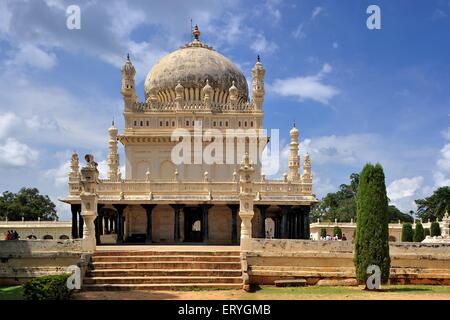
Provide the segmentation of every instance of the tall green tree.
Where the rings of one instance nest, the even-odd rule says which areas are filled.
[[[430,235],[433,237],[436,236],[440,236],[441,234],[440,224],[437,222],[435,221],[431,223],[430,231]]]
[[[41,219],[42,220],[52,220],[57,219],[56,206],[47,195],[41,195],[38,189],[34,188],[22,188],[18,193],[14,193],[7,191],[0,196],[0,219],[2,220],[19,221],[23,218],[29,221]]]
[[[404,242],[412,242],[413,240],[413,231],[412,224],[410,223],[404,223],[402,226],[402,230],[401,241]]]
[[[366,272],[369,265],[377,265],[381,270],[381,279],[382,283],[386,283],[389,278],[390,267],[389,244],[388,219],[388,200],[386,192],[385,178],[382,166],[378,162],[375,166],[369,163],[365,165],[359,177],[359,181],[357,201],[357,223],[354,260],[357,280],[365,283],[368,276]]]
[[[444,186],[446,187],[441,187],[434,191],[432,195],[426,198],[422,199],[415,200],[417,207],[417,214],[420,219],[421,217],[423,221],[427,221],[429,219],[433,221],[437,218],[441,220],[446,210],[450,210],[450,186]]]
[[[422,242],[425,238],[425,232],[423,226],[421,222],[416,222],[413,239],[414,242]]]

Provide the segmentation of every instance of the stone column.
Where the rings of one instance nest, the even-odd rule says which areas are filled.
[[[152,211],[156,204],[145,204],[141,205],[146,211],[147,220],[146,229],[146,243],[151,243],[152,241]]]
[[[310,220],[309,216],[310,212],[310,206],[304,206],[303,209],[303,235],[302,239],[310,239]]]
[[[77,204],[71,204],[72,222],[72,237],[73,239],[77,239],[78,237],[78,213],[79,213],[81,209],[81,205]]]
[[[266,210],[271,206],[269,205],[256,205],[256,206],[259,211],[259,223],[258,234],[258,238],[266,238],[265,222],[266,214]]]
[[[251,239],[252,237],[252,223],[251,221],[254,215],[253,204],[254,199],[255,195],[253,191],[253,178],[255,171],[253,164],[250,161],[248,153],[246,152],[243,159],[239,169],[240,179],[239,184],[240,188],[239,199],[240,202],[239,215],[241,218],[241,245],[244,244],[242,240]]]
[[[81,170],[81,190],[80,194],[81,204],[81,215],[83,218],[85,225],[83,232],[83,241],[82,243],[83,251],[88,252],[95,252],[96,238],[94,221],[97,216],[97,209],[98,197],[96,190],[98,183],[98,175],[97,164],[92,155],[86,155],[85,159],[87,163]]]
[[[281,238],[285,239],[288,238],[288,216],[291,206],[289,205],[282,205],[284,206],[279,206],[281,209],[281,230],[280,234]]]
[[[95,220],[96,238],[96,244],[101,244],[100,236],[102,233],[102,220],[103,214],[102,216],[101,210],[104,206],[104,204],[97,204],[97,212],[98,214],[96,219]]]
[[[206,243],[209,241],[209,219],[208,221],[209,215],[209,209],[213,206],[209,204],[202,204],[200,206],[202,213],[202,222],[203,242]]]
[[[174,210],[174,240],[175,242],[179,242],[180,240],[180,211],[183,207],[185,205],[176,204],[172,204],[170,205]]]
[[[125,204],[114,204],[113,207],[117,210],[116,223],[116,227],[117,241],[118,243],[122,243],[123,241],[123,213],[125,209],[128,206]]]
[[[80,210],[78,216],[78,238],[82,238],[84,229],[84,220],[81,214],[81,207],[80,205]]]
[[[235,204],[229,204],[228,206],[231,210],[231,240],[232,244],[236,244],[238,243],[237,234],[237,214],[239,207],[239,205]]]

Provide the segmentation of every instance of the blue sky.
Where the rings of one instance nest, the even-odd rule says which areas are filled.
[[[121,130],[122,99],[120,93],[120,68],[128,51],[137,69],[138,95],[143,98],[143,80],[151,67],[161,56],[190,41],[190,18],[199,25],[202,32],[201,39],[229,58],[240,67],[248,79],[257,54],[261,55],[266,72],[265,128],[279,128],[283,147],[287,142],[289,129],[295,120],[300,131],[302,156],[307,150],[311,155],[314,175],[314,191],[320,197],[346,182],[351,173],[360,171],[365,162],[379,162],[384,166],[389,195],[392,201],[404,211],[415,210],[413,200],[429,195],[437,186],[450,185],[450,0],[422,1],[280,1],[156,1],[78,1],[50,0],[16,1],[1,0],[0,8],[0,191],[16,191],[23,186],[35,186],[55,200],[67,193],[68,161],[72,152],[93,153],[104,171],[107,148],[107,130],[114,116]],[[67,30],[66,25],[66,7],[77,3],[81,9],[81,30]],[[369,30],[366,26],[367,8],[372,3],[381,8],[381,30]],[[61,219],[68,219],[68,206],[58,203]],[[280,176],[287,166],[285,148]]]

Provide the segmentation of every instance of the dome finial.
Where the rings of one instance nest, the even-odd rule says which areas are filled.
[[[130,56],[128,52],[127,55],[127,60],[130,61]]]
[[[194,39],[198,41],[199,39],[199,37],[201,33],[197,24],[196,24],[192,33],[194,37]]]
[[[260,62],[260,55],[258,53],[257,58],[257,62]]]

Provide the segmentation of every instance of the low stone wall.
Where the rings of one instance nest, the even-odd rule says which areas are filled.
[[[354,245],[349,241],[319,241],[272,239],[249,239],[241,243],[248,266],[249,281],[253,284],[273,284],[275,280],[303,278],[307,280],[308,284],[316,284],[321,280],[338,280],[346,283],[355,278],[355,271],[353,261],[353,251]],[[450,244],[445,244],[392,243],[390,243],[391,270],[390,283],[450,284]]]
[[[82,254],[81,245],[81,240],[17,240],[15,241],[0,241],[0,285],[8,285],[21,284],[32,278],[45,275],[63,273],[69,265],[77,265]]]

